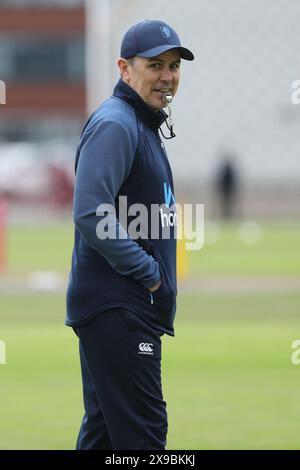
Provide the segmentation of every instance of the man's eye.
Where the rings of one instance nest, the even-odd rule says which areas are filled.
[[[150,67],[154,69],[158,69],[162,66],[161,65],[160,63],[154,63],[150,64]],[[172,64],[170,67],[171,70],[175,70],[179,69],[180,65],[180,64],[176,63],[178,64]]]

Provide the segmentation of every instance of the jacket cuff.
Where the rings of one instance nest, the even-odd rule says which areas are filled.
[[[159,271],[158,274],[158,275],[153,278],[145,283],[143,283],[144,287],[149,288],[154,287],[161,279],[162,281],[162,277]]]

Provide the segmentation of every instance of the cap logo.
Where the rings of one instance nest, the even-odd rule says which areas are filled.
[[[166,38],[169,38],[171,34],[171,33],[170,29],[166,26],[161,26],[160,28],[162,36]]]

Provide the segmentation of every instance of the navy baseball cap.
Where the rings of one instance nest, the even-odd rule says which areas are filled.
[[[159,20],[145,20],[134,25],[125,33],[121,45],[121,57],[127,59],[136,56],[147,58],[154,57],[167,51],[173,49],[177,49],[180,54],[180,57],[189,61],[194,60],[194,55],[190,50],[182,46],[178,36],[174,29],[164,22]]]

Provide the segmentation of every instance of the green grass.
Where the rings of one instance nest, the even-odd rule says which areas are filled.
[[[168,449],[235,449],[246,448],[299,449],[300,415],[299,391],[300,383],[300,367],[291,364],[291,342],[300,337],[300,294],[264,294],[259,296],[219,296],[205,295],[180,297],[177,315],[175,339],[167,337],[163,338],[163,374],[164,394],[168,404],[169,426]],[[5,312],[1,324],[1,339],[7,343],[7,364],[0,367],[1,398],[0,449],[73,449],[82,414],[81,384],[77,346],[77,338],[70,328],[64,327],[64,297],[47,295],[27,296],[5,296],[1,301],[1,312]],[[242,304],[248,305],[247,309],[239,313]]]
[[[300,336],[300,320],[299,315],[300,295],[295,296],[291,306],[289,295],[274,294],[256,297],[246,296],[226,297],[201,296],[181,298],[178,314],[177,337],[174,342],[168,339],[167,355],[164,372],[166,393],[169,398],[170,427],[169,444],[170,448],[211,449],[299,449],[300,415],[299,391],[300,379],[300,367],[291,364],[291,342]],[[238,310],[241,302],[252,304],[253,315],[248,311],[238,315]],[[274,314],[274,305],[279,303],[282,307],[281,313],[277,310]],[[198,304],[198,320],[194,313]]]
[[[259,276],[300,276],[300,223],[292,222],[283,224],[275,223],[262,224],[262,235],[255,245],[248,245],[241,241],[239,234],[239,224],[224,224],[220,226],[220,233],[219,237],[215,243],[205,245],[203,249],[199,251],[189,252],[189,261],[191,273],[195,275],[212,275],[216,274],[220,275]],[[209,235],[209,228],[207,228],[206,235]]]
[[[176,338],[163,337],[163,385],[169,418],[168,449],[299,449],[300,421],[300,367],[291,364],[291,341],[300,338],[300,292],[248,294],[242,293],[180,295],[176,319]],[[0,294],[0,340],[5,341],[7,350],[7,365],[0,365],[0,449],[73,449],[83,412],[77,338],[71,329],[64,326],[65,299],[63,294]],[[263,238],[251,247],[238,240],[236,224],[222,225],[220,240],[198,252],[189,252],[191,276],[276,276],[281,277],[300,276],[299,240],[300,223],[285,224],[263,224]],[[53,226],[34,228],[11,228],[9,233],[8,276],[22,278],[33,270],[57,270],[65,274],[69,269],[73,235],[73,228],[70,223]]]
[[[10,227],[8,234],[8,269],[10,274],[22,274],[36,270],[57,270],[65,272],[69,269],[73,240],[73,224],[63,224],[35,227]]]
[[[296,222],[283,223],[268,223],[262,225],[262,237],[255,245],[249,246],[242,242],[238,236],[239,223],[220,225],[220,238],[213,244],[205,245],[202,250],[188,252],[190,271],[192,275],[250,275],[291,276],[300,275],[300,223]],[[55,269],[65,272],[69,270],[73,239],[73,225],[69,224],[52,225],[39,227],[12,227],[9,231],[8,242],[8,256],[9,272],[13,274],[21,274],[32,270]],[[208,225],[205,236],[208,237],[210,231]]]

